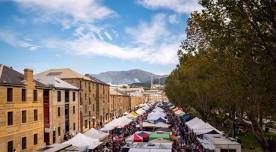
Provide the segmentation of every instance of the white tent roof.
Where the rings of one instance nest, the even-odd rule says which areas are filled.
[[[155,107],[157,108],[153,109],[154,112],[158,111],[159,112],[163,112],[165,110],[159,107]]]
[[[159,122],[154,125],[158,128],[169,128],[170,125],[167,124],[163,122]]]
[[[105,133],[101,131],[97,130],[93,128],[91,128],[91,129],[84,133],[84,135],[85,135],[91,138],[96,139],[100,141],[107,137],[109,134],[107,133]]]
[[[136,109],[136,113],[139,115],[141,115],[145,113],[146,111],[141,108],[137,110]]]
[[[154,121],[160,118],[165,119],[166,114],[163,112],[158,112],[160,111],[156,112],[152,112],[148,114],[147,119],[149,121]]]
[[[155,128],[156,127],[155,124],[147,122],[143,122],[142,125],[144,127]],[[136,127],[140,127],[138,123],[136,126]]]
[[[78,134],[69,140],[63,143],[64,144],[72,144],[73,146],[80,147],[84,147],[88,146],[88,149],[93,149],[97,147],[102,143],[97,140],[86,136],[80,133],[78,133]]]
[[[142,107],[143,110],[149,110],[150,108],[150,106],[146,104],[145,103]]]
[[[103,127],[103,128],[99,130],[104,131],[108,131],[112,130],[117,127],[117,128],[119,127],[123,127],[131,123],[133,120],[129,118],[126,116],[122,116],[122,117],[115,119],[114,119]]]
[[[136,148],[132,148],[128,150],[130,151],[128,152],[171,152],[171,149],[150,149]]]
[[[197,138],[197,139],[203,147],[205,149],[211,150],[215,150],[215,146],[209,141],[205,139],[203,139]]]
[[[186,123],[186,124],[188,127],[190,129],[195,133],[198,135],[204,134],[208,133],[212,131],[215,131],[221,134],[221,132],[212,126],[208,123],[207,123],[200,119],[196,117],[191,120],[187,122]]]

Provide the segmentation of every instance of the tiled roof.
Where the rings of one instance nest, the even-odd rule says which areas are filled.
[[[52,76],[57,77],[62,79],[71,78],[75,78],[89,80],[91,79],[87,77],[69,68],[65,68],[63,69],[50,69],[46,71],[36,74],[36,76],[40,76],[38,77],[45,76]]]
[[[77,90],[80,89],[76,87],[56,77],[52,76],[40,76],[42,77],[36,76],[35,79],[36,80],[44,84],[48,87],[51,87],[65,89],[70,89]]]
[[[104,85],[108,85],[108,86],[110,85],[96,78],[89,74],[85,74],[85,76],[96,82]]]
[[[24,75],[21,73],[17,71],[10,67],[6,66],[2,64],[0,64],[0,84],[7,85],[25,85],[24,82]],[[37,81],[34,82],[36,82],[36,86],[42,87],[46,87],[43,84]]]

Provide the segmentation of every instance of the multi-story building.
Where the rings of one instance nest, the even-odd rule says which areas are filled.
[[[24,74],[19,73],[12,68],[4,65],[0,65],[0,151],[7,152],[19,151],[26,152],[33,151],[42,147],[43,143],[43,102],[43,91],[44,85],[38,82],[33,79],[33,70],[29,69],[24,69]]]
[[[143,103],[144,101],[144,96],[143,98],[144,93],[144,89],[141,87],[130,87],[127,85],[119,86],[121,85],[113,85],[111,86],[114,90],[115,89],[119,92],[123,94],[129,95],[131,99],[130,103],[131,107],[131,110],[135,110],[137,106]]]
[[[43,99],[44,107],[43,105],[44,115],[44,141],[47,145],[50,144],[58,143],[62,142],[70,137],[68,136],[75,135],[79,130],[79,107],[78,88],[56,77],[50,76],[40,77],[35,77],[36,80],[42,83],[47,87],[43,93]]]
[[[80,131],[84,132],[88,130],[93,127],[96,127],[96,85],[97,83],[89,78],[72,70],[68,68],[64,69],[51,69],[41,73],[37,74],[37,76],[54,76],[59,78],[69,83],[78,88],[79,88],[79,111],[80,119],[79,123]]]
[[[88,74],[84,75],[88,77],[92,80],[96,82],[96,118],[98,126],[102,126],[106,123],[110,121],[110,120],[109,97],[110,93],[109,92],[110,85]]]
[[[113,115],[112,116],[112,117],[116,116],[115,117],[121,116],[126,112],[130,112],[131,108],[130,101],[131,103],[131,99],[129,95],[127,95],[120,93],[117,89],[111,88],[110,89],[110,110]]]

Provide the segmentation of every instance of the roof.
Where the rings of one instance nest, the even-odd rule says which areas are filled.
[[[36,76],[35,79],[36,80],[42,83],[48,87],[60,88],[65,89],[70,89],[77,90],[80,89],[76,87],[56,77],[52,76],[40,76],[42,77]]]
[[[2,64],[0,64],[0,84],[5,85],[25,85],[24,76],[23,74],[17,71],[10,67],[6,66]],[[36,85],[36,86],[41,87],[46,87],[43,84],[37,81],[35,81]]]
[[[111,88],[110,89],[110,95],[119,95],[123,96],[125,94],[120,93],[117,89]]]
[[[110,85],[96,78],[89,74],[85,74],[85,76],[98,83],[105,85],[110,86]]]
[[[207,139],[213,143],[213,144],[218,145],[240,145],[238,142],[234,141],[232,141],[224,136],[220,134],[206,134],[203,136],[206,140]]]
[[[46,71],[36,74],[36,76],[40,76],[38,77],[45,76],[52,76],[57,77],[61,79],[77,78],[80,79],[91,80],[91,79],[73,70],[69,68],[65,68],[63,69],[50,69]]]

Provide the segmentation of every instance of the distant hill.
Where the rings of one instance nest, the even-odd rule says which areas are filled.
[[[97,74],[91,74],[98,79],[107,83],[118,84],[130,84],[137,83],[135,84],[143,83],[150,84],[151,78],[151,76],[154,80],[154,83],[159,83],[159,79],[160,79],[160,83],[163,84],[165,79],[168,76],[166,75],[161,75],[153,74],[153,73],[138,69],[132,69],[134,70],[122,71],[110,71],[104,72]]]

